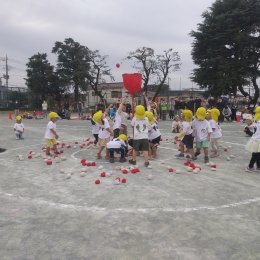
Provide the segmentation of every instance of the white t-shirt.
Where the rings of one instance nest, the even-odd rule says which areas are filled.
[[[151,130],[151,126],[148,121],[148,118],[145,117],[144,119],[138,119],[134,117],[132,120],[131,124],[134,129],[134,134],[133,139],[135,140],[144,139],[148,139],[148,131]]]
[[[99,133],[98,137],[102,139],[105,139],[110,137],[110,131],[109,133],[106,129],[110,128],[110,126],[108,121],[105,117],[103,120],[104,124],[103,125],[99,125],[98,123],[99,129]]]
[[[19,133],[19,131],[22,132],[24,131],[24,127],[23,123],[15,123],[14,125],[15,133]]]
[[[222,131],[220,127],[219,122],[218,124],[215,120],[211,119],[209,122],[212,129],[211,138],[218,138],[222,137]]]
[[[172,129],[176,129],[177,127],[181,128],[181,121],[178,121],[178,122],[174,120],[172,123]]]
[[[91,121],[91,126],[92,134],[99,134],[99,127],[92,119]]]
[[[194,119],[192,123],[192,127],[194,131],[195,129],[195,137],[197,142],[208,140],[208,134],[213,132],[210,125],[208,121],[206,120],[201,121],[197,119]]]
[[[126,146],[126,143],[122,140],[121,140],[118,138],[114,138],[114,139],[108,142],[107,144],[107,148],[110,149],[118,149],[122,147],[120,146]]]
[[[120,129],[121,123],[122,119],[121,121],[121,116],[119,112],[117,111],[114,119],[113,130],[118,129]]]
[[[260,121],[257,121],[252,124],[253,126],[253,134],[251,138],[254,140],[256,140],[260,141]]]
[[[48,104],[47,106],[47,102],[43,102],[45,103],[42,103],[42,110],[47,110]]]
[[[159,137],[160,135],[161,137],[161,133],[158,128],[158,127],[159,126],[155,123],[151,125],[151,129],[148,133],[148,138],[149,140],[153,140]]]
[[[193,130],[192,129],[192,122],[183,121],[182,124],[182,131],[183,131],[187,134],[185,135],[189,135],[192,134]]]
[[[55,123],[51,121],[49,121],[49,123],[47,125],[45,133],[45,139],[55,139],[55,135],[52,133],[51,129],[56,130],[56,123]]]

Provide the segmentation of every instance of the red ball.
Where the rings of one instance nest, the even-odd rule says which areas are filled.
[[[95,162],[91,162],[91,166],[96,166],[96,163]]]
[[[100,175],[100,177],[106,177],[106,173],[104,172],[103,171]]]
[[[124,183],[126,183],[126,178],[123,178],[121,182]]]
[[[123,170],[122,171],[123,174],[128,174],[128,170],[125,169]]]
[[[100,184],[101,183],[99,179],[98,178],[95,182],[95,184]]]
[[[28,159],[32,159],[32,156],[30,155],[29,154]]]
[[[169,173],[170,172],[173,172],[173,168],[168,168]]]
[[[212,167],[210,168],[216,168],[216,165],[214,164],[210,166]]]
[[[86,159],[81,159],[80,163],[81,161],[81,165],[82,163],[86,163]]]
[[[62,150],[61,149],[60,154],[63,154],[65,152]]]
[[[120,66],[119,62],[118,64],[117,62],[116,67],[119,68]]]
[[[51,160],[47,160],[46,163],[48,165],[52,165],[52,161]]]

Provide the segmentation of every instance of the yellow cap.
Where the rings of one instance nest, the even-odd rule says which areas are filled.
[[[257,106],[255,109],[255,114],[254,118],[256,121],[260,121],[260,106]]]
[[[152,112],[148,111],[147,112],[146,110],[145,115],[148,119],[150,124],[154,124],[155,120],[154,118],[154,114]]]
[[[118,138],[121,140],[126,141],[127,141],[127,136],[124,134],[120,134]]]
[[[20,121],[22,119],[21,116],[17,115],[19,116],[16,116],[16,121]]]
[[[255,113],[260,113],[260,106],[257,106],[255,109]]]
[[[145,117],[145,110],[144,106],[140,105],[138,105],[137,107],[136,105],[135,112],[134,116],[139,119],[144,119]]]
[[[193,114],[191,110],[185,109],[186,110],[182,110],[182,113],[185,121],[190,122],[192,121]]]
[[[97,124],[101,125],[102,123],[102,118],[103,114],[101,110],[97,112],[93,115],[93,119]]]
[[[218,122],[218,119],[220,115],[220,113],[219,109],[215,108],[212,108],[214,109],[208,110],[211,114],[212,119],[216,122]]]
[[[55,112],[50,112],[48,115],[48,116],[50,120],[55,118],[59,118],[59,115]]]
[[[197,119],[201,121],[205,120],[206,114],[206,109],[203,107],[199,107],[196,112],[196,117],[199,118]]]

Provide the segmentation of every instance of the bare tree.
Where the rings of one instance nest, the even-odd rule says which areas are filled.
[[[134,51],[135,52],[130,52],[128,56],[127,55],[127,59],[132,60],[134,60],[134,65],[133,67],[138,70],[138,72],[142,73],[143,87],[143,91],[147,93],[148,84],[152,76],[155,75],[155,71],[156,63],[155,58],[154,51],[152,48],[146,47],[141,47]]]
[[[100,97],[101,101],[106,105],[106,100],[103,95],[101,90],[98,90],[98,85],[105,82],[106,77],[110,78],[110,80],[114,81],[114,79],[111,73],[111,69],[108,68],[107,63],[106,61],[108,57],[107,55],[103,56],[100,54],[98,50],[93,51],[89,50],[89,61],[91,68],[88,73],[87,79],[88,81],[89,86],[92,88],[96,95]]]
[[[178,52],[175,52],[171,49],[167,50],[166,49],[162,55],[157,55],[156,58],[156,65],[155,69],[157,77],[158,77],[158,86],[156,91],[153,97],[153,102],[160,92],[162,87],[164,84],[169,74],[175,71],[178,71],[180,68],[181,63],[180,62],[180,58]]]

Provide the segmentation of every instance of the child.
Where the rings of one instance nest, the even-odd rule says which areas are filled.
[[[113,136],[113,133],[111,129],[108,121],[103,114],[102,111],[97,111],[93,116],[93,120],[97,125],[99,127],[98,140],[99,145],[99,149],[97,153],[97,159],[102,159],[101,154],[104,148],[106,148],[106,159],[110,158],[109,157],[108,151],[106,147],[107,144],[110,140],[110,136]]]
[[[246,146],[246,150],[252,153],[252,156],[248,166],[246,169],[247,172],[251,172],[255,171],[254,166],[255,162],[256,164],[257,170],[260,170],[260,106],[257,106],[255,112],[255,122],[253,123],[253,127],[254,129],[253,134]]]
[[[56,123],[59,117],[57,113],[55,112],[50,112],[48,116],[50,120],[47,125],[45,133],[45,137],[47,145],[46,154],[48,157],[50,154],[50,149],[52,148],[55,154],[59,154],[57,148],[57,140],[59,137],[56,131]]]
[[[182,139],[180,143],[180,153],[176,155],[174,155],[178,158],[184,157],[184,146],[186,147],[188,152],[192,155],[192,160],[195,160],[196,158],[194,154],[193,144],[193,140],[194,138],[192,134],[193,132],[192,127],[192,123],[191,125],[193,114],[191,110],[185,109],[186,110],[182,110],[182,131],[179,135],[175,136],[175,140]]]
[[[16,116],[16,123],[14,125],[14,129],[16,137],[16,140],[22,140],[24,139],[23,135],[24,131],[24,125],[23,125],[21,116]]]
[[[123,134],[122,134],[117,137],[119,138],[115,138],[107,143],[107,148],[109,151],[110,159],[110,163],[114,163],[114,152],[120,152],[121,156],[120,158],[120,162],[126,162],[126,158],[125,158],[127,154],[127,136]]]
[[[94,145],[95,147],[98,142],[99,127],[95,122],[93,119],[93,115],[94,115],[93,113],[91,120],[91,130],[95,140],[94,141]]]
[[[172,133],[179,133],[181,128],[181,123],[179,115],[176,115],[175,118],[172,123]]]
[[[212,108],[214,109],[208,110],[208,114],[207,118],[212,129],[212,132],[210,138],[211,151],[212,153],[210,157],[212,158],[220,156],[219,155],[219,150],[218,141],[222,136],[222,132],[220,126],[218,122],[218,119],[220,115],[220,111],[216,108]]]
[[[156,158],[156,152],[157,148],[160,143],[161,136],[161,132],[159,131],[157,123],[155,120],[154,115],[152,112],[148,111],[145,112],[147,119],[148,117],[149,124],[151,125],[151,129],[152,130],[148,131],[149,149],[149,152],[150,158]]]
[[[246,119],[246,124],[247,124],[244,129],[244,131],[246,134],[246,136],[251,137],[253,134],[254,127],[253,126],[253,121],[250,119]]]
[[[136,108],[134,116],[131,123],[134,132],[133,135],[133,140],[134,138],[133,145],[133,154],[132,159],[128,161],[131,164],[136,165],[136,160],[137,152],[139,151],[143,151],[145,163],[145,167],[149,167],[148,155],[149,147],[148,135],[148,131],[152,129],[145,115],[145,110],[144,106],[140,105],[139,104]]]
[[[205,118],[206,118],[206,109],[203,107],[199,107],[196,112],[196,118],[192,121],[193,136],[195,136],[196,140],[196,150],[195,157],[197,157],[200,153],[201,148],[203,148],[204,152],[204,162],[207,163],[209,162],[208,151],[210,136],[210,135],[212,131],[211,127],[209,123]]]

